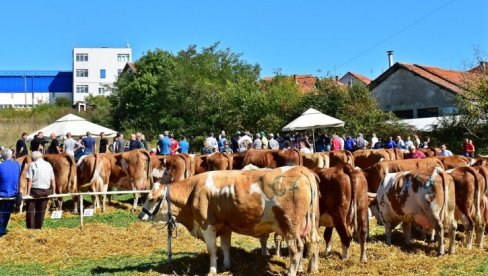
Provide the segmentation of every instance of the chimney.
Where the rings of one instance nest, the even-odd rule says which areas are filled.
[[[485,61],[480,61],[480,68],[482,72],[486,72],[486,66],[487,62]]]
[[[336,75],[335,77],[335,81],[338,82],[339,82],[339,76]]]
[[[388,51],[387,52],[389,64],[389,66],[390,68],[393,64],[393,50],[390,50]]]

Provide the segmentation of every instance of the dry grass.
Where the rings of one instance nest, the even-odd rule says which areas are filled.
[[[116,227],[103,223],[89,224],[82,228],[66,228],[35,230],[15,229],[0,239],[0,268],[3,264],[26,264],[37,263],[60,270],[91,260],[95,263],[106,258],[129,257],[133,260],[144,259],[144,263],[120,265],[116,269],[102,263],[93,271],[109,273],[127,272],[131,273],[168,274],[200,274],[207,273],[209,262],[204,243],[191,237],[187,230],[180,226],[177,239],[173,241],[174,262],[169,265],[154,259],[148,260],[146,257],[166,249],[166,231],[158,230],[149,223],[136,222],[127,227]],[[367,244],[368,264],[359,263],[359,244],[352,243],[351,259],[344,261],[340,259],[340,242],[337,235],[333,235],[333,252],[326,257],[324,252],[325,244],[321,242],[320,265],[321,274],[331,274],[335,275],[352,274],[438,274],[445,271],[449,274],[470,273],[488,258],[487,251],[478,249],[468,250],[462,247],[458,240],[456,254],[436,257],[436,244],[428,244],[417,240],[411,246],[403,246],[401,232],[394,232],[392,246],[385,245],[381,227],[372,226],[372,241]],[[232,273],[239,275],[269,275],[285,273],[288,266],[288,257],[263,257],[259,255],[259,244],[258,239],[234,234],[231,253]],[[21,220],[23,215],[15,215],[14,220]],[[222,256],[220,251],[219,265],[221,265]],[[268,245],[271,247],[271,238]]]

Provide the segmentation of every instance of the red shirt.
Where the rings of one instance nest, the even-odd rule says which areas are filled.
[[[408,159],[421,159],[426,157],[424,153],[422,151],[416,150],[413,154],[411,153],[408,154]]]
[[[179,142],[175,139],[171,138],[170,154],[172,155],[176,155],[176,152],[179,146],[178,143]]]
[[[470,153],[475,151],[474,145],[471,143],[467,143],[469,144],[466,144],[465,149],[466,147],[465,151]]]
[[[332,141],[332,151],[339,151],[340,149],[340,140],[335,138]]]

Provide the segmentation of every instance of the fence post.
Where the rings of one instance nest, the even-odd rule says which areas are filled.
[[[83,218],[84,212],[83,199],[83,195],[81,195],[79,196],[80,212],[80,226],[83,227]]]

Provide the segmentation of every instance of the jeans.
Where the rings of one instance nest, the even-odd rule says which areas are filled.
[[[0,237],[6,234],[7,225],[9,221],[11,213],[13,212],[14,206],[14,200],[2,201],[4,200],[0,201]]]

